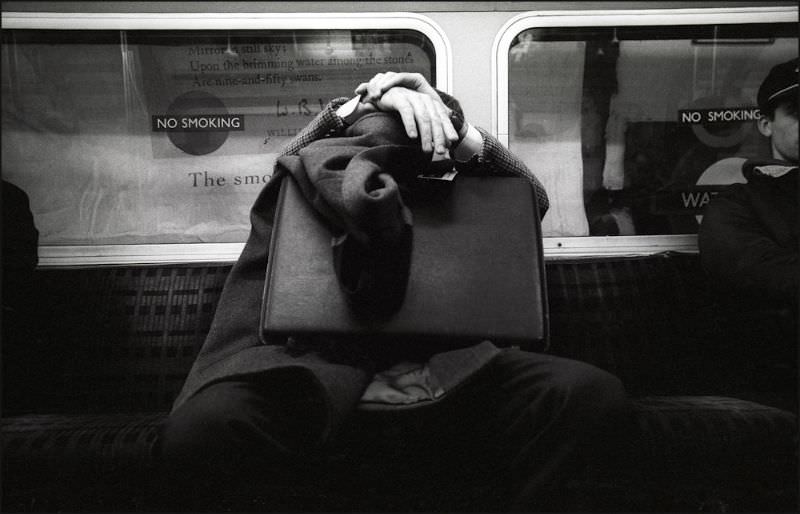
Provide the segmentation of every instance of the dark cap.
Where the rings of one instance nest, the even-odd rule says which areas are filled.
[[[774,106],[777,101],[792,95],[798,95],[798,58],[777,65],[772,68],[760,87],[757,94],[757,101],[759,108],[763,111],[767,110],[770,106]]]

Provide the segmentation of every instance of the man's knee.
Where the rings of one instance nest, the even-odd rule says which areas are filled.
[[[582,362],[574,361],[566,361],[561,368],[561,372],[553,375],[550,385],[557,397],[560,398],[565,408],[571,409],[573,415],[592,425],[608,425],[626,420],[629,412],[629,399],[622,383],[616,376],[604,370]]]
[[[593,461],[603,461],[628,453],[631,443],[635,440],[636,429],[630,401],[622,383],[617,377],[599,368],[580,362],[572,365],[552,387],[558,388],[557,397],[561,399],[564,433],[567,438],[571,437],[586,459]]]
[[[574,386],[577,391],[585,398],[605,409],[613,409],[618,408],[622,405],[627,405],[627,395],[623,386],[619,378],[606,371],[591,365],[579,363],[580,369],[576,372],[571,373],[573,377],[578,377]]]
[[[630,407],[628,397],[620,380],[610,373],[584,362],[551,356],[538,355],[532,356],[510,353],[506,357],[503,374],[505,378],[506,393],[521,399],[511,402],[512,405],[521,406],[530,410],[535,419],[539,419],[547,411],[546,419],[558,418],[575,429],[585,428],[593,430],[594,426],[626,421]]]
[[[206,465],[212,461],[221,466],[226,462],[237,468],[250,463],[258,466],[284,460],[291,462],[316,451],[324,445],[327,434],[327,411],[319,390],[302,375],[286,372],[247,381],[225,381],[212,384],[201,390],[173,412],[162,429],[159,448],[162,459],[168,464],[190,462],[194,465]]]
[[[242,401],[236,384],[221,383],[210,386],[193,397],[170,414],[161,431],[157,447],[161,459],[168,468],[187,467],[197,468],[205,463],[210,465],[218,456],[237,450],[237,439],[233,430],[237,423],[236,418],[246,418],[247,414],[246,404]]]
[[[195,454],[198,450],[212,447],[219,443],[220,429],[224,427],[225,422],[221,413],[203,401],[194,399],[184,404],[179,409],[170,414],[162,428],[159,440],[159,449],[161,454],[165,456]]]

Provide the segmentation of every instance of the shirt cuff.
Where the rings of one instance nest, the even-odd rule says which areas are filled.
[[[455,149],[453,153],[453,158],[460,162],[467,162],[476,154],[481,153],[483,142],[483,137],[477,129],[469,123],[468,125],[468,129],[466,134],[462,140]]]
[[[345,124],[350,125],[354,120],[354,115],[356,114],[361,98],[360,96],[355,96],[337,108],[336,112],[337,116],[343,120]]]

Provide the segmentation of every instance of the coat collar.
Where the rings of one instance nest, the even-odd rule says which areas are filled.
[[[797,172],[799,165],[779,160],[766,160],[764,161],[747,161],[743,166],[743,174],[747,180],[766,178],[779,178],[791,172]]]

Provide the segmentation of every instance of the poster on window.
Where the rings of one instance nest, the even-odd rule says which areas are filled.
[[[282,148],[333,98],[352,95],[356,85],[386,70],[419,72],[430,80],[435,63],[431,45],[424,36],[409,30],[362,30],[288,31],[247,32],[72,32],[15,31],[5,34],[2,52],[3,82],[3,178],[27,191],[42,244],[108,244],[244,242],[249,231],[249,209],[259,190],[270,179],[274,162]]]

